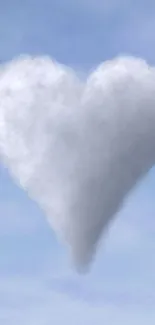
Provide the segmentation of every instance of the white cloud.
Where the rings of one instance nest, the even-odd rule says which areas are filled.
[[[120,58],[101,65],[90,75],[85,84],[78,79],[72,70],[54,62],[49,58],[36,58],[26,57],[12,62],[2,67],[0,79],[0,149],[7,166],[18,181],[39,204],[43,207],[52,226],[68,243],[72,250],[77,265],[86,264],[91,258],[101,234],[104,228],[119,208],[128,192],[136,182],[153,165],[155,158],[154,148],[155,100],[155,70],[147,65],[144,61],[132,58]]]

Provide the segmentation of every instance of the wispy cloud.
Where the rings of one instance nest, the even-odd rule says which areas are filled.
[[[102,295],[97,295],[88,288],[81,294],[78,286],[72,295],[73,299],[71,299],[60,292],[57,292],[46,286],[43,278],[31,277],[30,279],[26,278],[15,277],[10,280],[4,276],[0,290],[0,295],[4,298],[0,302],[0,321],[7,325],[13,325],[20,322],[25,325],[30,324],[45,325],[43,324],[51,325],[51,322],[60,325],[65,323],[79,325],[79,321],[81,325],[88,324],[94,325],[96,322],[100,325],[105,321],[109,324],[123,324],[124,320],[128,324],[145,324],[146,320],[149,320],[149,324],[153,325],[154,309],[147,302],[147,297],[140,296],[140,292],[137,296],[127,295],[123,293],[119,295],[113,292],[111,296],[106,293],[102,293]],[[152,319],[148,316],[151,312]],[[85,303],[84,299],[87,299],[87,303]],[[71,286],[70,287],[70,291],[72,291]],[[75,298],[75,293],[77,298],[76,300]]]
[[[147,307],[151,310],[154,310],[155,300],[155,296],[153,288],[152,291],[144,290],[141,291],[133,290],[133,288],[128,288],[128,290],[124,290],[121,288],[120,290],[113,288],[113,290],[107,290],[107,286],[102,287],[100,283],[100,288],[95,288],[89,283],[79,283],[81,282],[70,278],[66,279],[60,278],[61,279],[54,278],[51,287],[55,292],[62,293],[74,300],[79,300],[84,302],[95,307],[96,306],[103,306],[107,304],[111,304],[117,307],[132,307],[140,309]]]

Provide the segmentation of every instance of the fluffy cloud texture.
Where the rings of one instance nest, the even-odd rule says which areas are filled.
[[[71,252],[73,261],[78,268],[87,266],[92,260],[98,243],[104,230],[122,205],[125,198],[135,184],[151,167],[155,162],[155,69],[142,60],[130,57],[117,58],[113,60],[102,64],[85,80],[79,80],[74,71],[53,61],[48,57],[33,57],[25,56],[1,66],[0,77],[0,157],[17,181],[40,206],[44,210],[51,225],[61,239],[67,243]]]

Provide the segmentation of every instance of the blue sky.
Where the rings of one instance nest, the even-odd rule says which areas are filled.
[[[54,234],[47,224],[44,214],[35,203],[28,198],[27,194],[15,185],[4,166],[0,165],[0,325],[52,325],[71,325],[130,324],[143,325],[147,323],[154,324],[155,320],[155,260],[154,256],[155,246],[155,205],[154,201],[155,183],[155,173],[153,169],[130,195],[99,249],[96,260],[89,275],[79,277],[70,267],[66,249],[57,240]],[[151,63],[155,64],[155,50],[153,45],[155,41],[155,5],[154,1],[137,1],[109,0],[109,2],[101,0],[65,0],[61,1],[45,0],[15,0],[9,1],[1,2],[0,19],[0,61],[4,62],[22,53],[39,54],[47,54],[59,61],[82,71],[87,72],[102,61],[123,53],[131,54],[145,58]]]

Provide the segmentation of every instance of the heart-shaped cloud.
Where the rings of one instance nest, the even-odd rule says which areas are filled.
[[[2,66],[0,72],[0,156],[20,185],[27,190],[30,196],[37,201],[44,210],[52,226],[60,237],[67,242],[71,250],[73,259],[78,266],[84,266],[89,264],[96,249],[97,244],[105,227],[113,217],[123,202],[126,195],[143,174],[153,165],[155,158],[155,69],[148,66],[143,60],[135,59],[130,57],[118,58],[100,65],[85,81],[80,81],[74,72],[70,69],[53,61],[47,57],[27,57],[20,58]]]

